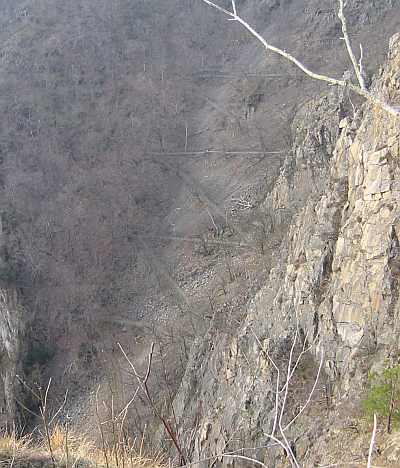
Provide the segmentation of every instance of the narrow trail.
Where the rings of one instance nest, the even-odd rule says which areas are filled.
[[[204,242],[204,239],[200,237],[171,236],[157,236],[149,235],[133,234],[132,237],[143,239],[169,241],[181,242],[185,242],[197,244],[200,244]],[[245,249],[253,249],[257,248],[257,245],[253,243],[245,243],[241,242],[229,241],[214,239],[207,238],[206,240],[207,244],[212,245],[217,245]]]

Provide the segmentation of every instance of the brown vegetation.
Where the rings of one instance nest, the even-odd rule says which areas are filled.
[[[164,464],[160,456],[151,457],[144,454],[140,441],[134,446],[126,447],[119,452],[117,462],[112,451],[106,454],[94,446],[85,435],[63,430],[59,427],[55,427],[51,434],[51,444],[53,448],[54,460],[48,451],[47,443],[33,440],[33,437],[16,438],[13,434],[3,434],[0,438],[0,467],[17,468],[70,468],[74,467],[99,468],[163,468]]]
[[[67,410],[74,410],[74,425],[95,425],[94,405],[86,405],[100,381],[100,420],[112,428],[115,413],[119,414],[132,394],[132,384],[116,343],[121,342],[128,355],[136,357],[139,371],[145,370],[147,343],[154,340],[159,344],[149,385],[159,399],[156,406],[167,413],[185,367],[192,339],[212,326],[232,334],[243,316],[242,307],[259,287],[271,267],[271,250],[277,246],[287,224],[276,230],[271,217],[258,209],[273,180],[286,153],[291,150],[291,123],[296,106],[319,90],[272,57],[264,61],[263,53],[256,51],[248,36],[235,27],[229,28],[199,1],[150,2],[121,0],[37,1],[8,1],[1,19],[2,69],[0,101],[4,120],[0,127],[1,209],[9,241],[4,255],[8,266],[1,278],[17,285],[26,308],[27,334],[23,377],[32,388],[42,388],[52,374],[56,390],[50,394],[52,407],[59,407],[68,388]],[[345,61],[336,44],[336,20],[315,18],[321,2],[312,1],[307,12],[297,4],[277,3],[270,8],[246,6],[245,13],[298,54],[313,37],[306,60],[328,73]],[[378,34],[388,35],[394,19],[386,17],[389,6],[369,24],[356,22],[364,13],[356,5],[351,11],[356,34],[360,34],[371,55],[364,62],[373,70],[386,41],[377,41]],[[129,432],[141,436],[153,411],[140,400],[140,408],[131,409],[127,417]],[[24,425],[30,422],[38,407],[29,395],[19,406]],[[387,31],[376,33],[385,20]]]

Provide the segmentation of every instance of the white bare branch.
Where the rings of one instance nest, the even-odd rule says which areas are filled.
[[[49,422],[49,425],[51,425],[60,413],[64,407],[67,401],[68,392],[68,388],[65,393],[63,401],[61,405],[54,415],[53,416]]]
[[[368,458],[367,468],[371,468],[372,466],[372,461],[373,449],[375,441],[377,426],[377,418],[375,413],[374,415],[374,423],[373,430],[370,443]]]
[[[346,45],[347,51],[353,66],[359,85],[362,90],[367,90],[364,77],[361,72],[361,70],[358,64],[353,51],[350,40],[347,28],[347,24],[346,19],[344,13],[344,4],[343,0],[339,0],[339,7],[338,16],[341,22],[342,26],[343,39],[344,39]]]
[[[296,346],[299,333],[299,322],[296,314],[296,329],[295,334],[290,351],[289,355],[289,359],[287,369],[287,377],[283,399],[281,403],[281,409],[278,422],[279,430],[290,459],[293,467],[300,468],[300,466],[297,461],[290,444],[286,436],[284,428],[282,426],[282,421],[286,408],[287,397],[289,389],[289,383],[291,378],[292,372],[292,363],[294,351]]]
[[[289,451],[285,444],[280,440],[276,437],[271,434],[266,434],[265,436],[275,442],[275,444],[264,445],[262,446],[256,447],[252,447],[250,450],[258,450],[261,448],[268,448],[274,445],[276,446],[277,445],[281,446],[286,453],[290,461],[291,456]],[[238,451],[240,451],[249,450],[248,448],[242,448],[234,452],[226,452],[217,456],[235,456]],[[249,457],[240,457],[242,458],[253,461],[253,462],[262,466],[266,467],[266,465],[259,461]],[[292,466],[296,466],[293,463],[292,464]]]
[[[250,209],[254,208],[254,205],[250,202],[249,201],[242,198],[232,198],[232,202],[237,204],[240,208],[245,209]]]
[[[281,56],[294,64],[299,68],[306,74],[312,78],[317,80],[324,81],[332,85],[346,86],[346,81],[340,80],[316,73],[312,71],[296,58],[284,50],[270,44],[255,30],[244,20],[240,17],[236,15],[235,20],[238,22],[254,36],[266,49],[271,51]]]
[[[294,363],[294,356],[300,333],[300,329],[298,317],[296,317],[296,326],[294,335],[289,354],[285,382],[281,389],[280,387],[281,373],[279,367],[267,350],[251,327],[250,330],[259,346],[261,351],[268,359],[277,373],[273,424],[271,434],[264,434],[268,438],[280,445],[285,451],[292,467],[296,468],[300,467],[286,434],[288,430],[307,408],[311,401],[319,380],[324,360],[324,354],[323,349],[321,352],[318,369],[313,385],[306,401],[294,417],[285,425],[283,425],[283,419],[285,415],[289,390],[291,381],[300,362],[304,355],[315,345],[315,341],[308,345],[307,334],[304,339],[302,348],[297,358]],[[279,428],[279,435],[274,433]]]
[[[287,397],[289,388],[289,384],[292,374],[292,362],[294,350],[297,343],[297,340],[299,332],[299,326],[298,319],[296,316],[296,329],[295,334],[290,351],[289,355],[289,359],[287,369],[287,376],[284,393],[283,400],[281,406],[281,410],[279,420],[279,424],[280,430],[282,427],[281,425],[286,405]]]
[[[277,373],[276,383],[275,398],[275,408],[274,413],[275,413],[271,435],[268,435],[268,437],[273,438],[275,434],[278,419],[279,411],[279,396],[280,390],[279,392],[280,384],[280,370],[272,358],[262,344],[259,338],[252,328],[250,329],[258,344],[260,348],[261,352],[265,354]]]
[[[307,348],[306,345],[307,347],[308,332],[306,336],[304,339],[303,346],[302,350],[299,355],[296,362],[291,371],[290,377],[287,380],[285,384],[280,391],[280,392],[284,391],[286,387],[290,381],[298,366],[304,354],[306,354],[313,347],[315,343],[312,342]]]
[[[235,18],[235,14],[234,13],[227,10],[221,7],[213,2],[209,0],[201,0],[203,1],[207,4],[216,9],[222,12],[227,15],[232,17]]]
[[[296,66],[308,76],[314,79],[345,88],[347,87],[355,93],[361,96],[371,103],[378,106],[385,111],[394,116],[400,116],[400,108],[391,105],[382,100],[367,89],[363,75],[362,68],[358,65],[352,50],[347,30],[347,25],[343,11],[343,0],[339,0],[339,15],[342,25],[342,30],[347,49],[355,71],[357,76],[358,84],[356,85],[346,80],[334,78],[314,72],[295,57],[289,53],[269,43],[246,21],[236,12],[236,5],[232,12],[224,8],[209,0],[200,0],[228,16],[229,20],[238,22],[254,37],[263,45],[265,49],[279,55]]]
[[[122,416],[120,415],[126,415],[127,413],[127,411],[136,398],[137,395],[139,391],[140,387],[137,387],[132,397],[125,406],[120,412],[116,418],[117,419],[118,419]]]
[[[237,16],[237,13],[235,0],[231,0],[232,6],[232,10],[235,17]]]
[[[295,417],[283,428],[283,431],[286,431],[305,410],[309,404],[316,388],[322,368],[324,357],[324,353],[322,349],[321,354],[320,361],[318,371],[312,388],[309,394],[309,396],[307,400]]]
[[[270,443],[263,445],[253,447],[243,447],[232,451],[226,452],[221,452],[205,458],[190,462],[189,464],[183,465],[179,468],[186,468],[193,467],[202,463],[213,460],[214,462],[222,457],[232,457],[241,458],[253,462],[258,465],[265,467],[266,465],[252,457],[245,457],[240,455],[239,452],[254,451],[262,449],[269,448],[273,446],[281,446],[287,454],[286,448],[282,442],[278,439],[270,435],[266,435],[267,438],[269,438],[275,442],[274,444]]]

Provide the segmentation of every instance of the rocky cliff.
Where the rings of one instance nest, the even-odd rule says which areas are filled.
[[[18,382],[17,375],[21,366],[21,348],[23,344],[22,336],[25,323],[24,310],[19,301],[18,292],[14,282],[14,268],[10,261],[8,254],[8,238],[6,230],[3,230],[3,222],[0,218],[0,330],[0,367],[1,371],[0,378],[0,428],[8,427],[10,429],[15,428],[16,418],[16,402]]]
[[[385,359],[397,360],[398,351],[400,255],[399,247],[400,225],[399,145],[400,121],[381,110],[365,104],[362,110],[353,110],[347,97],[332,91],[329,95],[309,103],[298,114],[293,123],[294,146],[273,189],[264,202],[263,208],[273,218],[272,227],[280,233],[281,243],[273,258],[268,281],[248,305],[243,319],[234,330],[216,331],[211,324],[208,334],[194,346],[182,386],[175,402],[181,442],[189,449],[188,457],[202,466],[247,466],[246,457],[259,459],[269,466],[287,465],[291,454],[304,466],[333,461],[333,449],[320,440],[334,440],[335,430],[357,410],[357,400],[363,388],[368,370],[381,365]],[[400,35],[390,41],[388,62],[373,85],[373,90],[393,104],[400,103]],[[283,440],[277,426],[283,426],[289,452],[270,440],[271,433]],[[300,357],[299,363],[285,387],[288,366]],[[278,398],[278,418],[274,417]],[[360,447],[359,459],[366,455]],[[345,408],[346,416],[340,415],[341,408]]]

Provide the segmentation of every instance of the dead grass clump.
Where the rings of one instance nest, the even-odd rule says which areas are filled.
[[[30,437],[28,436],[17,438],[14,433],[8,434],[5,433],[0,435],[0,466],[11,466],[12,461],[21,458],[30,457],[34,455],[34,450],[32,447],[32,442]]]
[[[84,468],[164,468],[163,458],[160,453],[153,456],[144,455],[142,443],[139,448],[133,443],[119,448],[118,453],[113,449],[105,453],[94,445],[87,436],[69,431],[57,425],[50,434],[50,440],[54,462],[48,448],[48,443],[45,439],[36,441],[30,436],[19,438],[12,434],[0,434],[0,467],[27,468]]]

